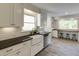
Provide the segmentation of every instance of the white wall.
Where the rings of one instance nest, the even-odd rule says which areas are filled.
[[[41,10],[41,27],[44,27],[44,29],[47,25],[47,12],[45,10]]]

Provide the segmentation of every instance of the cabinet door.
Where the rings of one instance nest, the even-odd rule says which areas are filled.
[[[41,35],[36,35],[32,36],[33,40],[32,41],[32,45],[36,44],[43,40],[43,36]]]
[[[24,42],[22,45],[22,47],[16,50],[15,51],[8,54],[5,56],[31,56],[31,41],[26,41],[28,42]]]
[[[12,15],[13,11],[13,7],[12,6],[14,5],[7,3],[0,3],[0,27],[10,26],[11,25]]]
[[[26,54],[25,49],[26,51],[25,47],[24,47],[20,49],[15,51],[14,52],[7,55],[5,56],[25,56]]]
[[[17,3],[19,4],[14,4],[14,24],[12,25],[22,27],[24,22],[24,13],[23,4]]]
[[[31,56],[33,56],[37,54],[37,53],[43,49],[43,40],[37,44],[32,46],[31,49]]]
[[[29,56],[31,55],[31,40],[30,40],[26,42],[25,42],[23,46],[25,47],[24,53],[25,51],[26,54],[24,55]]]

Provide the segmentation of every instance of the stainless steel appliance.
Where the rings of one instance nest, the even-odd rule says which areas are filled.
[[[44,36],[44,48],[46,48],[50,43],[48,42],[52,39],[49,39],[49,36],[50,32],[41,32],[43,33],[39,33]]]

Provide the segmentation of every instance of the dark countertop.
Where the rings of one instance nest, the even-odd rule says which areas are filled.
[[[1,41],[0,42],[0,50],[14,45],[27,41],[33,39],[31,37],[27,36],[22,36],[20,37],[19,37],[8,39]]]
[[[27,36],[39,35],[47,35],[52,32],[46,32],[44,33],[40,33],[30,34]]]
[[[44,35],[51,33],[49,32],[46,33],[42,34],[38,33],[32,34],[27,35],[14,38],[4,40],[0,41],[0,50],[6,48],[10,47],[17,44],[30,40],[34,39],[29,36],[38,35],[42,35],[46,36]]]

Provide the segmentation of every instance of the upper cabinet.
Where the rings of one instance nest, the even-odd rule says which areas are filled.
[[[23,25],[23,17],[24,19],[23,14],[23,5],[19,3],[19,4],[5,3],[0,3],[0,27],[4,27],[13,26],[18,26],[22,27]]]
[[[23,4],[21,4],[17,3],[19,4],[14,4],[14,25],[17,26],[21,26],[22,27],[24,23],[24,11]]]
[[[13,11],[12,4],[10,4],[4,3],[6,4],[0,3],[0,27],[9,26],[10,26],[12,17],[13,16],[12,13]]]

